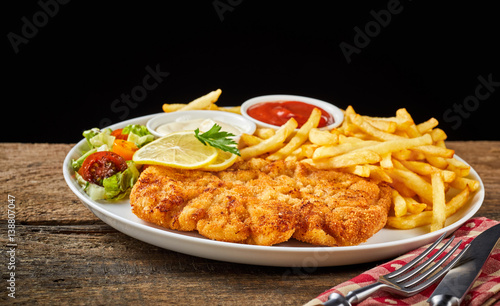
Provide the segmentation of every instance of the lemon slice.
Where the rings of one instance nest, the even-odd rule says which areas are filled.
[[[201,170],[214,171],[221,171],[226,169],[232,165],[234,164],[238,157],[236,154],[235,154],[217,149],[218,153],[218,155],[216,159],[211,163],[201,168]]]
[[[184,169],[197,169],[212,163],[216,159],[218,154],[217,149],[203,144],[197,139],[192,131],[183,131],[169,134],[150,143],[136,151],[133,157],[133,161],[139,164],[148,164],[161,165]]]

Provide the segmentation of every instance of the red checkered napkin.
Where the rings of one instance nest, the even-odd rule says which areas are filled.
[[[465,298],[463,305],[495,305],[500,299],[500,248],[496,248],[485,264],[481,273],[470,291]],[[340,284],[326,291],[303,306],[308,306],[319,305],[326,300],[331,293],[336,292],[345,296],[348,292],[376,282],[380,276],[394,271],[414,258],[430,245],[427,245],[410,252],[391,261],[367,271],[356,277],[350,280]],[[383,291],[373,294],[373,295],[357,305],[363,306],[374,305],[428,305],[427,300],[438,284],[435,284],[418,294],[407,298],[399,298]],[[481,217],[469,220],[454,233],[456,237],[463,240],[464,244],[469,243],[478,235],[484,231],[500,222]]]

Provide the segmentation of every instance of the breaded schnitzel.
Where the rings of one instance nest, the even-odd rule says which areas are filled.
[[[182,231],[197,231],[205,237],[221,241],[263,245],[272,245],[287,241],[291,238],[316,245],[335,246],[356,245],[365,241],[385,226],[391,202],[390,195],[390,187],[382,183],[378,183],[353,175],[331,170],[317,170],[306,164],[283,161],[268,161],[264,159],[255,158],[234,165],[229,169],[218,172],[210,172],[198,170],[182,170],[159,166],[148,166],[143,172],[131,192],[130,201],[133,213],[144,220],[171,229]]]

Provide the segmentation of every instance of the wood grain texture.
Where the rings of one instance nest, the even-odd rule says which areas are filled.
[[[334,285],[347,280],[382,262],[377,262],[341,267],[301,268],[296,267],[284,268],[235,264],[194,257],[159,248],[142,242],[118,232],[101,221],[85,208],[67,186],[62,175],[62,166],[64,158],[73,144],[48,144],[0,143],[0,201],[2,215],[0,223],[1,230],[2,258],[6,258],[7,226],[6,200],[9,194],[16,197],[16,304],[65,304],[122,305],[142,303],[176,305],[193,304],[218,305],[301,305]],[[449,142],[448,146],[471,165],[481,175],[486,191],[485,200],[477,215],[500,221],[500,142],[475,141],[471,142]],[[12,303],[13,299],[8,298],[5,286],[1,286],[0,303]],[[4,284],[8,277],[6,265],[0,265]]]

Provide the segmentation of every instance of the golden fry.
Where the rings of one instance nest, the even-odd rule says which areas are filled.
[[[376,163],[380,161],[380,156],[372,151],[368,150],[363,150],[361,151],[355,151],[323,160],[311,161],[310,163],[314,166],[319,169],[330,169],[343,168],[358,165],[368,164],[372,164]]]
[[[224,107],[216,106],[216,110],[220,111],[224,111],[233,113],[237,114],[241,114],[241,106],[231,107]]]
[[[430,134],[434,142],[437,143],[443,141],[447,139],[447,135],[446,134],[442,129],[437,128],[430,131],[429,135]]]
[[[431,226],[430,231],[437,231],[445,226],[446,216],[446,211],[445,190],[444,183],[440,172],[436,172],[431,175],[432,187],[432,193],[433,197],[432,202],[433,206],[432,207],[432,213],[433,213]]]
[[[163,104],[162,108],[164,112],[174,112],[179,110],[186,106],[186,104]]]
[[[448,160],[447,158],[448,168],[448,169],[453,171],[457,173],[458,176],[463,177],[468,176],[470,171],[470,166],[460,161],[455,158],[449,158]]]
[[[397,126],[398,126],[396,122],[388,120],[381,120],[378,118],[374,118],[366,116],[362,116],[362,118],[374,127],[384,132],[389,133],[393,133],[397,130]]]
[[[350,119],[351,114],[352,115],[355,115],[356,113],[351,105],[349,105],[344,112],[344,120],[342,124],[339,129],[340,131],[344,133],[344,135],[349,135],[353,133],[356,128],[355,127],[352,123]]]
[[[377,153],[377,154],[384,155],[393,152],[407,149],[415,147],[419,148],[422,147],[422,144],[431,143],[432,139],[430,135],[426,135],[411,139],[404,139],[404,138],[396,140],[392,140],[378,143],[372,146],[365,148],[367,149]]]
[[[463,207],[468,200],[469,199],[469,195],[470,193],[469,188],[465,188],[458,194],[449,201],[446,206],[446,216],[448,217],[452,215],[462,207]]]
[[[300,148],[301,152],[302,151],[301,155],[305,158],[312,158],[313,155],[315,151],[318,147],[318,145],[312,144],[303,144]]]
[[[389,183],[393,183],[393,179],[379,166],[373,165],[366,165],[370,171],[370,177],[376,180],[383,181]]]
[[[426,155],[424,153],[425,157],[425,158],[429,164],[440,169],[445,169],[448,167],[448,163],[445,158],[440,157],[436,156]]]
[[[433,197],[432,185],[420,176],[412,171],[394,168],[389,170],[388,171],[389,175],[394,178],[401,182],[411,190],[417,194],[421,197],[428,203],[432,203]]]
[[[375,141],[360,141],[358,142],[346,142],[338,145],[326,146],[319,147],[315,152],[313,156],[313,159],[317,160],[344,154],[358,149],[367,147],[379,143]]]
[[[431,118],[425,122],[421,123],[417,125],[417,128],[420,134],[424,134],[429,132],[430,131],[439,124],[438,120],[434,118]]]
[[[382,154],[381,157],[380,165],[382,168],[389,169],[393,168],[392,155],[390,152],[388,153]]]
[[[416,214],[420,213],[426,209],[427,208],[427,204],[417,202],[415,199],[411,198],[405,198],[405,199],[407,206],[407,211],[411,214]]]
[[[245,134],[245,133],[240,136],[240,141],[243,145],[248,146],[253,146],[258,144],[263,141],[263,139],[253,135]]]
[[[267,159],[271,160],[275,160],[284,159],[289,155],[308,139],[310,129],[317,127],[320,121],[322,112],[318,108],[314,108],[309,118],[308,119],[297,132],[295,135],[283,148],[267,157]]]
[[[291,118],[282,126],[278,129],[274,135],[267,139],[253,146],[247,147],[240,150],[241,157],[246,160],[247,159],[261,155],[267,153],[275,151],[281,148],[285,144],[283,144],[289,135],[294,131],[298,124],[294,118]]]
[[[454,150],[444,148],[436,146],[430,145],[423,145],[425,146],[421,146],[414,148],[414,149],[425,154],[427,156],[434,156],[446,158],[452,158],[454,154]]]
[[[385,132],[376,128],[369,123],[367,121],[363,120],[363,117],[359,115],[350,115],[350,119],[354,125],[356,125],[360,130],[378,140],[388,141],[389,140],[393,140],[404,139],[403,137],[393,134]]]
[[[461,190],[468,188],[472,192],[476,191],[480,188],[480,184],[479,181],[461,177],[457,177],[450,185],[452,187]]]
[[[425,211],[418,214],[407,215],[402,217],[397,217],[389,216],[387,221],[387,225],[394,228],[401,229],[410,229],[430,224],[432,217],[432,211]]]
[[[217,101],[221,93],[221,89],[217,89],[217,90],[211,92],[190,102],[186,105],[183,107],[179,109],[179,111],[194,110],[202,110],[209,109],[211,105]]]
[[[449,183],[454,181],[456,177],[456,176],[455,172],[446,170],[442,170],[427,163],[419,161],[400,161],[406,168],[420,175],[430,175],[435,172],[440,172],[443,177],[444,182]]]
[[[395,159],[400,160],[410,160],[413,154],[411,150],[407,149],[402,149],[404,150],[397,151],[392,153],[392,155]]]
[[[340,171],[349,173],[357,175],[363,177],[370,177],[371,171],[368,165],[353,165],[355,166],[351,166],[339,169]]]
[[[312,128],[309,132],[309,140],[311,143],[324,146],[333,145],[337,144],[339,140],[339,135],[336,133],[331,133],[327,131],[318,129],[319,128]]]
[[[277,132],[273,129],[269,128],[257,128],[254,134],[255,135],[263,139],[267,139],[273,136]]]
[[[407,213],[407,204],[404,198],[395,190],[392,191],[392,196],[393,204],[395,215],[396,217],[400,217],[406,215]]]

